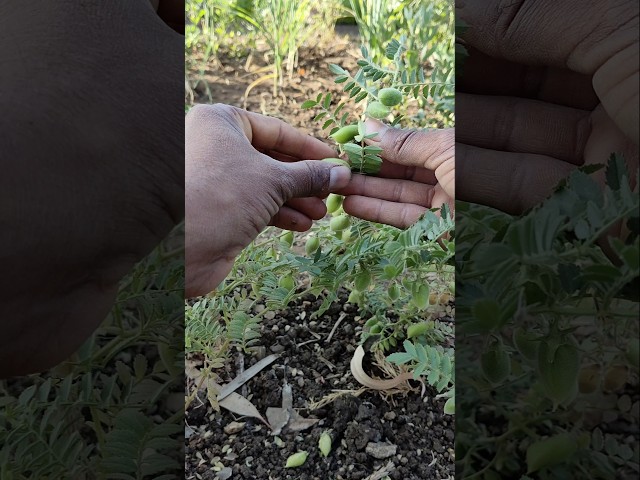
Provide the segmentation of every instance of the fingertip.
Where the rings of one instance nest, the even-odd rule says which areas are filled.
[[[349,184],[351,177],[351,172],[349,168],[342,166],[336,166],[331,168],[330,173],[330,178],[329,187],[331,191],[337,190],[341,189],[345,187]]]
[[[375,133],[380,134],[370,140],[376,142],[380,141],[380,137],[384,130],[388,128],[384,123],[376,119],[370,117],[366,117],[365,122],[365,133],[368,135]]]

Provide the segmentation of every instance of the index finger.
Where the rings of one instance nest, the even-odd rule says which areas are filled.
[[[235,109],[242,119],[248,137],[254,147],[258,149],[275,151],[299,159],[322,159],[336,156],[336,152],[330,147],[312,136],[304,134],[286,123],[278,119],[239,109]]]
[[[434,185],[437,181],[436,177],[434,172],[420,167],[406,166],[392,163],[387,161],[383,161],[380,170],[377,175],[377,177],[392,179],[398,179],[411,180],[416,182]]]

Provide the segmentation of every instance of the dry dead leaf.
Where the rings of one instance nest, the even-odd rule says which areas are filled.
[[[272,430],[272,435],[279,435],[284,427],[286,426],[289,421],[290,417],[289,410],[278,407],[268,407],[266,412],[266,416],[268,421],[271,426]]]
[[[231,393],[221,401],[217,402],[220,406],[230,411],[239,415],[252,417],[258,419],[270,428],[269,424],[262,416],[254,405],[248,400],[240,395],[235,393]]]
[[[300,431],[308,429],[317,423],[320,419],[302,417],[298,412],[293,409],[293,401],[292,388],[290,384],[286,383],[283,387],[282,394],[282,407],[268,407],[266,414],[267,418],[272,427],[272,434],[277,435],[285,428],[291,431]]]
[[[232,392],[236,390],[267,366],[274,362],[279,357],[275,353],[264,358],[248,369],[243,372],[219,390],[218,401],[219,402],[228,396]]]
[[[403,373],[392,379],[374,379],[365,373],[362,367],[362,362],[365,353],[363,348],[360,344],[356,349],[350,363],[350,369],[355,379],[361,384],[369,388],[377,390],[390,390],[407,381],[414,378],[410,372]]]

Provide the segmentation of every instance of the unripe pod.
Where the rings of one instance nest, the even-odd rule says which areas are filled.
[[[383,119],[387,117],[390,113],[390,109],[388,107],[377,101],[374,101],[369,104],[366,111],[367,115],[374,118],[379,119]]]
[[[498,384],[504,381],[509,375],[511,371],[511,363],[508,353],[502,348],[495,346],[484,352],[481,356],[481,365],[482,371],[486,379],[493,384]]]
[[[378,96],[379,99],[382,104],[389,107],[397,105],[402,101],[402,93],[398,90],[394,88],[384,88],[379,91]]]
[[[420,323],[410,325],[407,329],[407,338],[411,339],[412,338],[417,337],[426,333],[428,329],[428,325],[425,321]]]
[[[370,334],[377,334],[381,333],[382,329],[382,327],[379,323],[372,326],[369,331]]]
[[[474,302],[471,309],[471,313],[475,317],[477,325],[484,331],[489,331],[498,327],[500,322],[500,305],[495,300],[488,298],[480,298]]]
[[[326,432],[323,432],[320,437],[319,440],[319,448],[321,452],[322,456],[327,457],[331,451],[332,444],[332,440],[330,435]]]
[[[412,298],[411,300],[414,305],[419,309],[425,309],[429,302],[429,287],[427,284],[423,284],[413,290],[412,294]]]
[[[290,246],[293,244],[294,236],[293,232],[289,231],[287,231],[280,235],[280,240],[284,243]]]
[[[448,285],[449,292],[453,295],[455,295],[455,282],[453,281],[451,282],[449,282]]]
[[[377,317],[373,317],[371,318],[365,322],[364,327],[367,329],[371,328],[371,327],[379,322],[379,318]]]
[[[329,226],[332,231],[340,231],[344,230],[348,227],[350,223],[348,215],[342,215],[337,217],[332,218]]]
[[[350,168],[350,164],[346,161],[340,158],[326,158],[321,161],[336,164]]]
[[[456,414],[455,413],[455,397],[451,397],[445,402],[444,409],[444,413],[450,415]]]
[[[549,359],[551,353],[549,343],[543,342],[540,346],[538,353],[538,368],[542,385],[546,395],[556,405],[563,403],[571,399],[577,391],[577,383],[580,365],[580,355],[576,347],[570,344],[561,344],[556,350],[550,362]]]
[[[348,303],[360,303],[361,297],[361,293],[355,290],[352,290],[349,295],[348,299]]]
[[[513,341],[519,353],[526,359],[532,362],[537,360],[538,354],[539,341],[537,340],[538,336],[534,334],[527,332],[522,328],[517,328],[514,332],[513,337]]]
[[[350,229],[346,229],[341,232],[341,238],[343,242],[348,243],[353,239],[352,234],[352,230]]]
[[[287,290],[292,290],[295,286],[295,282],[292,276],[288,275],[287,276],[281,277],[278,283],[279,286],[286,289]]]
[[[320,242],[318,238],[316,237],[310,237],[307,241],[305,245],[305,251],[307,255],[311,255],[313,253],[319,248]]]
[[[397,268],[393,265],[388,264],[383,268],[384,276],[387,279],[392,279],[396,277],[399,273]]]
[[[358,125],[357,124],[353,125],[348,125],[341,128],[329,136],[334,139],[337,143],[342,144],[346,143],[352,140],[358,133]]]
[[[328,213],[332,213],[338,210],[341,206],[343,201],[343,197],[340,195],[335,194],[331,193],[327,198],[326,203],[327,211]]]
[[[576,452],[577,448],[575,439],[568,433],[563,433],[541,440],[530,445],[526,451],[527,475],[544,468],[550,467],[564,462]]]
[[[304,464],[309,453],[305,451],[301,451],[289,456],[286,462],[285,468],[294,468],[300,466]]]
[[[394,301],[398,299],[399,297],[399,287],[395,284],[391,284],[387,292],[390,299],[390,300]]]
[[[333,212],[331,212],[331,216],[336,217],[341,215],[345,213],[343,208],[342,205],[338,208],[338,209]]]

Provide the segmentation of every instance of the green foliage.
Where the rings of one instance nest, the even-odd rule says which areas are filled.
[[[504,478],[517,478],[526,472],[523,467],[527,462],[530,472],[541,470],[541,478],[566,478],[575,474],[587,478],[613,478],[617,468],[637,469],[637,457],[621,439],[610,437],[611,455],[605,456],[603,447],[588,441],[566,454],[549,454],[547,446],[565,435],[578,439],[592,435],[586,424],[592,411],[606,408],[608,394],[599,382],[579,390],[579,369],[598,364],[596,372],[620,365],[632,369],[633,364],[626,354],[630,338],[638,338],[638,238],[639,200],[637,186],[632,190],[625,162],[620,155],[612,154],[605,169],[607,185],[603,187],[590,174],[601,167],[589,167],[573,172],[544,203],[519,217],[514,217],[487,207],[457,202],[457,240],[456,275],[458,296],[456,337],[458,374],[457,464],[463,479],[482,469],[492,469]],[[480,372],[480,361],[497,343],[510,359],[511,374],[485,377]],[[627,226],[628,235],[607,236],[614,226]],[[621,413],[621,420],[638,423],[629,413]],[[588,336],[580,331],[588,327]]]
[[[256,343],[256,340],[261,337],[259,331],[260,327],[259,318],[249,316],[246,312],[235,312],[228,327],[229,336],[232,342],[238,345],[242,350],[247,351],[248,347]]]
[[[427,344],[417,343],[413,343],[408,340],[403,341],[404,352],[395,352],[388,356],[389,361],[398,365],[405,364],[409,364],[412,368],[413,374],[416,379],[421,375],[425,376],[427,382],[440,392],[447,388],[454,383],[454,349],[450,348],[446,349],[439,345],[433,346]]]
[[[171,475],[166,475],[167,471],[174,471],[182,467],[176,459],[158,452],[175,450],[175,439],[170,438],[182,432],[182,426],[177,424],[163,424],[157,425],[149,418],[138,410],[132,409],[124,409],[117,414],[114,420],[114,427],[105,437],[103,458],[100,463],[100,471],[105,473],[109,478],[128,480],[142,479],[151,475],[154,479],[163,478],[175,478]],[[161,472],[165,474],[158,476]]]
[[[290,79],[297,61],[298,50],[310,37],[319,31],[326,28],[326,23],[323,18],[310,0],[256,0],[251,11],[237,5],[233,9],[234,14],[254,30],[256,35],[268,45],[272,56],[273,68],[273,96],[277,95],[278,86],[283,86],[285,70],[289,73]]]
[[[430,85],[439,85],[429,93],[436,111],[442,115],[440,122],[445,126],[453,124],[454,91],[452,86],[453,80],[456,45],[453,33],[455,15],[452,0],[437,0],[426,2],[415,0],[349,0],[349,11],[356,21],[362,38],[362,44],[369,47],[372,63],[383,65],[393,59],[393,55],[389,53],[389,46],[395,37],[404,36],[406,51],[404,61],[408,72],[418,72],[427,64],[431,73]],[[407,77],[402,83],[424,83],[424,79]]]
[[[228,358],[230,347],[235,347],[246,352],[254,344],[260,336],[260,316],[251,316],[246,313],[255,305],[255,300],[245,288],[227,299],[217,296],[200,298],[192,304],[186,303],[185,308],[185,345],[187,353],[201,352],[205,354],[207,361],[212,368],[220,368]],[[276,286],[276,290],[280,292],[286,289]]]
[[[184,388],[179,374],[184,368],[182,321],[183,303],[183,248],[173,246],[181,235],[179,227],[174,235],[139,264],[123,282],[115,305],[110,315],[90,339],[67,361],[49,372],[36,376],[0,381],[0,479],[50,478],[120,478],[125,479],[176,478],[182,470],[181,453],[175,447],[182,435],[182,408],[167,413],[165,406],[169,395],[181,394]],[[147,415],[155,413],[154,421]]]
[[[453,43],[453,2],[445,0],[438,0],[427,2],[416,0],[402,0],[398,1],[382,0],[348,0],[349,7],[347,10],[355,19],[362,37],[362,43],[370,46],[376,61],[382,61],[386,54],[385,48],[390,40],[399,34],[406,33],[410,38],[409,48],[414,52],[411,57],[411,61],[414,66],[424,63],[439,49],[449,49]]]
[[[333,302],[338,301],[340,289],[348,288],[359,301],[359,315],[368,319],[360,341],[373,337],[373,349],[380,349],[391,354],[390,361],[407,364],[416,377],[422,376],[439,391],[450,388],[453,383],[453,349],[445,346],[453,336],[453,327],[437,320],[430,322],[428,329],[412,336],[411,341],[404,342],[406,359],[393,353],[402,345],[408,328],[421,323],[440,310],[437,304],[421,308],[412,301],[416,285],[429,285],[431,291],[446,294],[453,277],[452,263],[455,251],[453,218],[445,205],[438,216],[430,210],[413,226],[403,231],[391,227],[354,219],[346,230],[333,232],[325,221],[316,223],[310,234],[320,245],[305,255],[297,253],[283,235],[275,237],[268,231],[239,256],[230,275],[214,294],[187,307],[187,342],[192,352],[204,346],[207,355],[217,359],[226,354],[231,343],[246,348],[258,336],[261,316],[270,311],[281,310],[291,303],[309,294],[322,299],[321,305],[310,316],[315,319],[325,313]],[[277,280],[294,272],[306,276],[303,289],[286,290],[278,285]],[[266,309],[257,314],[252,313],[256,305],[265,305]],[[211,321],[217,323],[215,327],[202,328]],[[388,293],[390,284],[395,286],[393,296]],[[206,339],[196,336],[214,334]]]
[[[398,125],[404,117],[396,112],[403,106],[402,92],[405,99],[412,98],[425,100],[438,95],[443,95],[446,90],[453,94],[453,68],[444,74],[444,81],[437,80],[442,76],[435,68],[428,83],[423,68],[410,69],[406,61],[409,50],[405,47],[406,37],[402,36],[399,40],[393,39],[386,45],[385,52],[386,57],[393,62],[393,67],[385,68],[374,62],[367,47],[361,47],[362,59],[358,60],[359,71],[353,76],[339,65],[330,64],[329,69],[335,76],[335,83],[343,84],[343,91],[348,93],[350,101],[356,105],[361,103],[365,106],[358,117],[358,135],[350,139],[340,139],[338,147],[341,154],[346,155],[352,170],[364,174],[374,174],[379,171],[382,161],[379,155],[383,151],[379,147],[366,144],[365,140],[375,137],[375,133],[366,135],[362,115],[365,111],[368,116],[381,119],[388,117],[393,110],[379,101],[380,91],[384,94],[385,103],[393,106],[394,116],[391,121],[391,125]],[[323,121],[322,130],[330,129],[329,136],[345,131],[346,126],[354,125],[353,109],[345,109],[347,102],[340,101],[336,106],[332,106],[332,95],[319,93],[315,98],[302,103],[301,109],[317,108],[321,111],[314,117],[314,121]],[[393,92],[394,102],[389,101],[389,91]]]
[[[202,56],[198,59],[202,71],[210,62],[219,67],[220,63],[218,53],[223,45],[230,49],[238,48],[234,39],[240,34],[246,33],[246,29],[238,19],[235,10],[241,8],[247,12],[252,12],[251,2],[230,0],[186,0],[185,5],[185,51],[187,64],[193,63],[196,58],[194,54],[198,51]],[[241,44],[247,45],[246,41]]]

